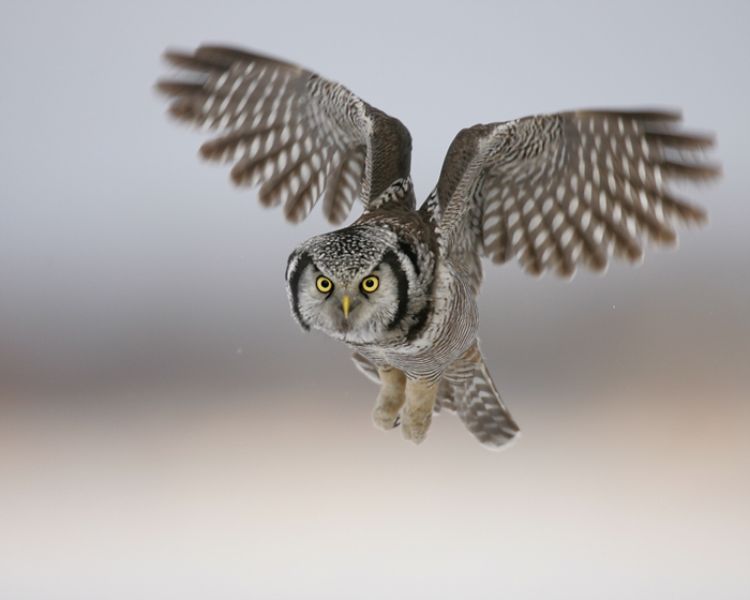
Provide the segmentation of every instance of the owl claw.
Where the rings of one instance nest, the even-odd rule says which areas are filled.
[[[398,423],[398,412],[395,414],[385,406],[378,404],[373,411],[372,417],[374,425],[382,430],[387,431],[396,427]]]

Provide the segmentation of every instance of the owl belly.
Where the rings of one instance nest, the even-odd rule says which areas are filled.
[[[476,338],[478,326],[478,315],[476,301],[470,288],[449,263],[439,263],[436,269],[430,317],[422,333],[414,339],[410,340],[405,339],[392,343],[381,345],[376,344],[352,347],[379,367],[392,367],[403,371],[411,378],[434,380],[439,378],[443,371],[472,345]]]

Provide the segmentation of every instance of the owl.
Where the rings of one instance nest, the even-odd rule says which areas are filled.
[[[291,252],[286,268],[287,293],[293,316],[304,330],[316,329],[350,346],[356,367],[381,385],[372,416],[375,425],[385,430],[399,426],[406,439],[419,444],[426,436],[434,412],[454,412],[481,444],[497,449],[520,432],[493,382],[479,344],[477,298],[482,278],[482,257],[498,265],[515,259],[532,276],[548,272],[570,278],[579,266],[603,272],[611,257],[639,262],[647,241],[667,245],[676,242],[675,223],[698,224],[706,220],[703,209],[676,196],[666,185],[672,179],[707,179],[717,176],[719,168],[705,161],[703,151],[714,144],[711,136],[680,131],[678,113],[659,110],[576,110],[471,126],[459,132],[450,145],[435,188],[418,208],[410,174],[411,138],[404,124],[362,100],[343,86],[296,65],[256,53],[233,48],[205,45],[192,52],[168,51],[164,57],[178,71],[156,87],[171,99],[169,110],[172,116],[219,133],[199,149],[204,159],[234,163],[230,175],[237,186],[260,186],[258,196],[263,206],[282,206],[287,221],[301,222],[319,202],[329,223],[340,226],[358,198],[365,211],[352,225],[308,239]]]

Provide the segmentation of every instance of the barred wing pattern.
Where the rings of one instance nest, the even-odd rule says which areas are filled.
[[[460,132],[451,145],[443,167],[437,189],[440,205],[439,226],[443,253],[449,252],[454,245],[474,244],[477,250],[499,264],[518,256],[523,268],[535,275],[551,269],[563,276],[571,276],[579,265],[603,271],[612,255],[635,261],[641,259],[646,238],[663,245],[676,242],[674,223],[702,223],[706,216],[702,209],[674,196],[665,186],[668,179],[704,180],[718,175],[718,168],[703,161],[701,152],[714,144],[711,136],[684,133],[676,127],[680,114],[655,111],[630,112],[578,111],[530,117],[504,123],[474,126]]]
[[[377,199],[395,182],[409,179],[411,144],[409,132],[399,121],[370,106],[344,87],[297,66],[266,56],[226,47],[202,46],[191,53],[169,51],[164,55],[167,61],[182,71],[176,78],[159,81],[156,89],[173,98],[169,112],[179,119],[220,132],[219,136],[202,145],[201,154],[205,159],[235,162],[230,176],[237,185],[261,186],[259,198],[266,207],[284,204],[286,219],[295,222],[303,220],[323,194],[323,211],[330,223],[337,224],[345,221],[357,196],[368,209],[375,208]]]

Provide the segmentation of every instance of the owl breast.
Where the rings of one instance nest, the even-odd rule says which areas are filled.
[[[470,347],[476,338],[478,327],[478,310],[474,295],[469,286],[460,276],[455,268],[449,262],[439,261],[436,266],[433,290],[429,305],[429,313],[422,331],[412,339],[405,339],[385,344],[349,345],[379,367],[393,367],[403,371],[412,378],[436,380],[447,367]]]

